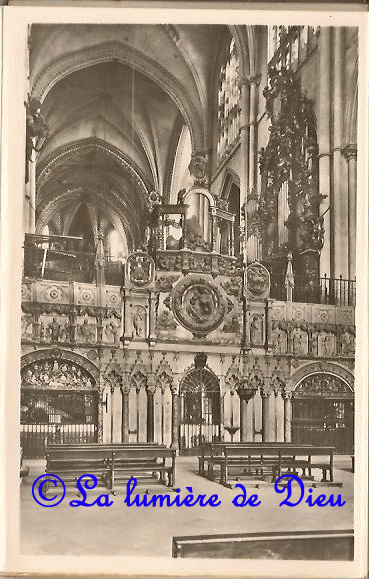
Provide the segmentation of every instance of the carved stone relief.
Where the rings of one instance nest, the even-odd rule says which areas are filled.
[[[22,380],[22,387],[29,388],[69,390],[89,390],[96,386],[92,377],[84,369],[77,365],[65,360],[48,359],[39,362],[35,362],[25,367],[21,372]]]
[[[104,320],[103,341],[110,344],[118,344],[121,332],[121,325],[120,320],[117,320],[115,316],[110,316],[108,319]]]
[[[155,266],[151,257],[145,252],[138,251],[128,256],[126,263],[126,281],[134,287],[141,288],[147,287],[153,282],[155,270]]]
[[[294,354],[298,356],[301,355],[307,355],[308,351],[308,337],[306,332],[302,331],[298,328],[294,330],[293,335],[293,348]]]
[[[172,296],[172,308],[175,315],[180,324],[192,332],[196,335],[203,336],[215,329],[221,324],[225,316],[227,304],[224,296],[221,292],[219,287],[205,278],[200,276],[189,275],[179,282],[174,289]]]
[[[287,336],[286,332],[282,329],[281,328],[277,328],[273,333],[273,343],[274,353],[277,354],[286,354],[287,352]]]
[[[40,316],[39,321],[39,338],[41,343],[46,343],[69,342],[70,338],[70,329],[69,318],[65,316],[54,316],[45,314]]]
[[[78,317],[77,326],[77,332],[76,336],[77,338],[77,342],[84,343],[92,343],[96,342],[96,318],[88,317]]]
[[[23,312],[21,320],[21,335],[22,339],[32,339],[33,333],[33,326],[32,324],[33,318],[32,314],[24,314]]]
[[[116,289],[112,289],[106,290],[106,305],[109,307],[120,307],[122,302],[121,295],[118,289],[114,288]]]
[[[167,310],[163,310],[158,316],[157,321],[157,329],[162,331],[175,330],[178,326],[178,325],[174,318],[173,314]]]
[[[269,294],[270,290],[270,278],[268,270],[264,266],[259,263],[254,263],[249,265],[247,269],[247,289],[250,299],[258,300],[262,300],[266,298]]]
[[[86,285],[78,285],[76,293],[76,302],[77,304],[86,305],[95,305],[96,303],[96,292],[94,287]]]
[[[331,357],[335,355],[336,348],[335,345],[335,338],[334,334],[330,333],[323,332],[318,335],[318,352],[319,356],[327,357]]]

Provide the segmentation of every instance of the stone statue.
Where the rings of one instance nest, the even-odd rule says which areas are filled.
[[[345,331],[342,336],[342,354],[345,355],[350,355],[354,354],[355,349],[354,338],[353,334],[349,331]]]
[[[321,344],[322,355],[327,357],[335,355],[334,354],[334,338],[335,337],[330,334],[329,334],[322,337]]]
[[[86,342],[90,342],[95,341],[95,329],[89,323],[88,319],[86,317],[83,322],[83,324],[78,325],[79,335],[82,341]]]
[[[107,336],[113,339],[113,342],[116,343],[118,342],[118,327],[115,323],[111,321],[106,324],[105,332],[106,336]]]
[[[134,335],[138,337],[142,337],[143,336],[144,328],[144,318],[141,312],[137,311],[134,315],[133,317],[133,321]]]
[[[262,345],[263,342],[262,321],[261,317],[257,315],[254,315],[251,322],[250,327],[250,340],[252,345]]]
[[[52,321],[49,325],[48,328],[50,335],[51,342],[56,342],[59,340],[60,332],[60,325],[57,321],[57,317],[54,317]]]
[[[297,331],[294,335],[293,341],[294,349],[294,353],[297,355],[302,355],[306,354],[306,343],[304,334],[299,330],[297,330]]]
[[[283,354],[287,352],[286,336],[285,332],[281,329],[279,329],[275,332],[274,347],[274,352],[277,354]]]

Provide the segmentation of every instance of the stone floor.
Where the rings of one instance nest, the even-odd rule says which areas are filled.
[[[229,489],[201,477],[196,473],[197,457],[178,457],[176,488],[180,488],[182,497],[187,495],[186,487],[192,487],[194,494],[217,494],[222,504],[216,507],[205,506],[181,507],[128,507],[124,502],[126,494],[124,487],[113,499],[113,505],[109,507],[69,507],[69,501],[75,498],[75,493],[68,491],[64,501],[54,508],[44,508],[37,504],[32,496],[32,483],[44,470],[43,460],[24,461],[30,468],[29,476],[24,479],[20,487],[21,499],[21,553],[31,555],[67,555],[158,556],[171,557],[172,541],[173,536],[203,534],[306,530],[353,529],[353,498],[354,476],[350,471],[351,463],[350,457],[338,456],[335,461],[335,480],[343,483],[342,488],[323,486],[313,489],[313,498],[323,493],[328,496],[341,494],[346,504],[341,507],[309,507],[304,500],[296,507],[278,506],[285,496],[277,494],[272,483],[262,483],[260,488],[255,488],[255,481],[241,480],[249,494],[259,494],[260,506],[237,508],[231,502],[240,489]],[[156,494],[169,492],[164,486],[153,485],[149,490]],[[147,487],[141,485],[135,489],[142,496]],[[91,502],[99,495],[93,490]],[[305,499],[309,494],[306,487]],[[296,488],[296,497],[300,493]]]

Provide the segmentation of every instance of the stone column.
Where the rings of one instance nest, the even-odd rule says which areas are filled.
[[[29,170],[29,181],[27,185],[27,192],[29,212],[29,227],[28,232],[34,235],[35,231],[36,209],[36,153],[33,149],[31,159],[28,163]]]
[[[104,246],[103,240],[104,238],[102,233],[98,231],[97,238],[97,244],[95,256],[96,280],[96,285],[100,286],[105,284],[105,270],[106,264]]]
[[[147,389],[147,442],[154,442],[154,396],[156,388],[156,382],[154,376],[150,376],[148,380]]]
[[[354,144],[350,144],[345,147],[344,152],[348,165],[348,220],[349,224],[348,235],[348,256],[349,278],[350,280],[354,280],[356,275],[356,270],[355,266],[356,262],[356,222],[357,212],[356,203],[357,181],[357,146]]]
[[[104,397],[105,392],[104,389],[102,379],[100,379],[99,390],[98,416],[97,440],[98,443],[104,443],[104,411],[106,411],[106,407]]]
[[[178,402],[179,388],[177,384],[171,384],[172,404],[172,433],[171,439],[172,437],[171,448],[178,449],[179,445],[178,436],[178,429],[179,425],[178,416]]]
[[[334,74],[333,91],[333,142],[333,208],[333,217],[334,233],[333,237],[334,249],[334,261],[331,265],[331,271],[334,266],[334,278],[338,278],[341,274],[345,280],[348,278],[348,199],[347,188],[342,169],[342,119],[343,97],[343,77],[344,55],[344,27],[337,26],[333,28],[333,41],[334,57],[333,70]]]
[[[320,193],[326,197],[321,204],[321,215],[324,215],[324,228],[325,234],[323,247],[321,251],[320,266],[320,277],[326,275],[332,277],[330,253],[331,235],[331,212],[330,207],[331,203],[330,192],[331,188],[330,173],[330,163],[331,145],[330,140],[331,96],[331,27],[321,27],[320,35],[319,56],[319,92],[318,125],[319,159]]]
[[[210,208],[211,214],[211,251],[214,252],[218,252],[218,250],[220,254],[220,245],[217,238],[218,238],[219,233],[218,232],[218,226],[216,212],[215,208]]]
[[[258,103],[257,92],[261,77],[261,73],[247,78],[250,86],[250,142],[249,179],[249,189],[253,191],[256,187],[256,164],[257,150],[257,107]]]
[[[284,405],[284,442],[291,442],[291,433],[292,413],[292,407],[291,403],[292,393],[289,391],[283,391]]]
[[[247,193],[249,186],[249,130],[250,108],[250,103],[249,84],[248,80],[245,76],[240,82],[241,96],[240,130],[240,156],[242,164],[240,171],[240,202],[241,208],[245,204],[247,197]]]
[[[276,442],[284,442],[284,406],[283,401],[281,397],[281,391],[278,389],[275,393],[275,403],[276,425]]]
[[[111,384],[110,389],[110,398],[111,402],[110,407],[110,414],[111,412],[110,419],[110,442],[113,443],[114,441],[114,391],[115,389],[114,384]]]
[[[129,443],[129,385],[128,383],[120,387],[122,399],[122,411],[121,432],[121,439],[122,443]]]
[[[155,343],[157,337],[156,332],[155,318],[156,316],[156,307],[158,296],[158,292],[150,291],[149,298],[149,311],[148,322],[149,320],[148,329],[148,336],[149,344],[152,345]]]
[[[270,421],[271,417],[270,416],[270,401],[271,391],[267,388],[262,388],[261,392],[262,400],[262,442],[271,442]]]
[[[234,228],[234,224],[233,220],[230,224],[230,253],[229,251],[230,256],[234,256],[235,254],[235,245]]]
[[[240,394],[240,438],[241,442],[246,442],[247,438],[247,408],[248,402],[245,397]]]

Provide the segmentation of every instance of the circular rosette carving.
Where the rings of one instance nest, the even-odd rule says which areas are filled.
[[[269,295],[270,289],[270,278],[268,270],[264,266],[259,263],[254,263],[249,265],[247,269],[247,289],[250,299],[259,300],[265,299]]]
[[[175,316],[181,325],[192,332],[196,336],[201,337],[220,326],[223,320],[226,312],[226,300],[222,291],[218,286],[199,276],[188,276],[176,285],[172,295],[172,309]]]
[[[51,285],[53,286],[49,286],[43,291],[45,301],[50,302],[62,302],[65,296],[64,297],[64,292],[62,288],[55,285]]]
[[[121,304],[121,298],[119,293],[117,292],[111,291],[113,292],[108,292],[107,295],[106,301],[108,306],[113,306],[113,307],[122,305]]]

